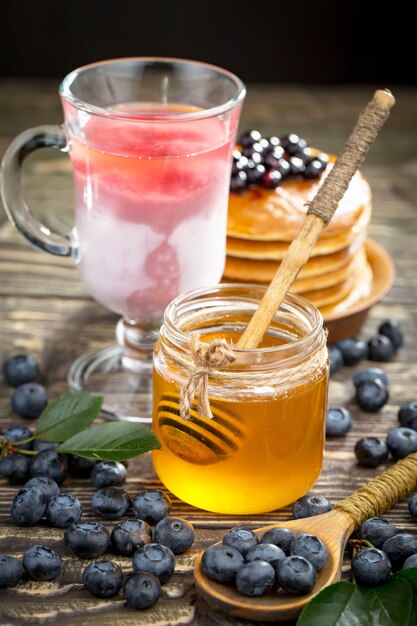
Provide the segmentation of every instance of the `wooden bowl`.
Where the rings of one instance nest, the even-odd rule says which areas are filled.
[[[324,317],[324,325],[329,331],[328,343],[331,344],[345,338],[355,336],[364,322],[372,306],[381,300],[386,294],[392,286],[395,276],[395,271],[393,261],[384,248],[371,239],[367,239],[365,245],[365,249],[368,261],[371,267],[373,275],[372,288],[370,294],[349,310],[333,315],[328,315]]]

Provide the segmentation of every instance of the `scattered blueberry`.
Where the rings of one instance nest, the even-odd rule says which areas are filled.
[[[305,165],[304,176],[307,179],[314,179],[319,178],[321,174],[324,170],[326,166],[319,160],[314,158],[310,162]]]
[[[10,454],[2,459],[0,462],[0,476],[3,476],[11,484],[22,484],[26,483],[30,476],[30,457],[19,454]]]
[[[409,401],[401,403],[398,414],[398,418],[402,426],[410,428],[413,428],[413,430],[417,430],[417,401]]]
[[[277,546],[271,543],[261,543],[248,551],[245,558],[246,562],[259,561],[265,561],[272,564],[275,567],[278,563],[278,561],[283,560],[286,556],[285,552]]]
[[[359,371],[353,376],[353,382],[355,387],[361,386],[360,385],[365,382],[371,382],[377,379],[379,380],[387,387],[389,383],[388,378],[386,374],[382,369],[374,367],[370,367]]]
[[[238,550],[244,557],[248,551],[257,545],[258,545],[259,541],[256,535],[252,530],[243,528],[234,528],[229,531],[226,534],[223,538],[223,544],[234,548]]]
[[[128,606],[135,609],[145,609],[151,607],[159,598],[161,594],[161,587],[157,578],[151,574],[147,573],[136,573],[128,577],[123,588],[124,597]]]
[[[397,320],[392,319],[385,321],[379,326],[378,331],[381,335],[384,335],[389,338],[393,345],[395,350],[396,350],[402,346],[404,341],[404,335],[400,325]]]
[[[254,129],[241,134],[238,140],[238,144],[244,148],[246,147],[250,147],[254,144],[258,142],[263,138],[260,132]]]
[[[33,358],[33,357],[26,355],[17,355],[12,357],[5,362],[3,366],[3,373],[5,382],[12,386],[17,387],[23,384],[35,381],[39,376],[39,370],[37,364]]]
[[[277,170],[270,170],[265,172],[261,179],[262,186],[268,189],[274,189],[278,187],[281,183],[283,178],[281,173]]]
[[[96,463],[91,472],[91,479],[93,486],[97,489],[109,486],[121,486],[126,482],[127,472],[126,468],[122,463],[114,461],[101,461]]]
[[[133,556],[133,569],[135,573],[148,573],[152,574],[158,578],[162,585],[169,580],[174,573],[175,565],[175,557],[171,550],[167,547],[157,543],[153,543],[144,545],[135,552]]]
[[[112,547],[119,553],[126,556],[132,556],[137,549],[152,541],[152,531],[149,525],[144,521],[136,519],[127,519],[115,525],[111,534]]]
[[[388,580],[392,571],[390,560],[385,552],[375,548],[368,548],[359,550],[352,559],[352,568],[356,581],[365,586],[373,586],[381,584]]]
[[[343,407],[335,406],[329,406],[327,410],[326,419],[326,436],[331,437],[341,437],[345,436],[352,426],[352,417],[350,411]]]
[[[412,453],[417,452],[417,432],[412,429],[404,427],[398,427],[388,431],[386,442],[391,455],[396,459],[400,459],[405,457]]]
[[[155,529],[155,541],[169,547],[174,554],[180,554],[186,551],[194,543],[194,529],[191,523],[182,518],[170,517],[166,517],[158,522]]]
[[[384,335],[378,335],[371,338],[368,342],[368,349],[369,351],[368,356],[369,360],[373,361],[386,362],[390,360],[394,354],[395,350],[393,345],[390,339]]]
[[[408,502],[408,508],[411,516],[415,519],[417,519],[417,495],[413,495]]]
[[[297,556],[290,556],[280,561],[276,571],[276,575],[277,581],[284,591],[292,595],[307,595],[313,588],[317,579],[317,573],[312,564],[303,557]]]
[[[389,398],[389,393],[387,387],[378,379],[370,381],[366,381],[360,384],[356,389],[356,400],[361,409],[367,412],[375,412],[381,409],[385,405]]]
[[[294,537],[294,533],[290,529],[282,527],[277,527],[269,530],[264,533],[261,539],[261,543],[273,544],[280,548],[287,556],[289,553],[290,545]]]
[[[24,484],[25,488],[30,488],[34,487],[39,489],[40,491],[44,493],[47,499],[48,500],[59,493],[59,486],[55,481],[48,477],[44,476],[39,476],[41,477],[32,478]]]
[[[238,570],[236,577],[236,588],[239,593],[251,597],[260,596],[267,592],[275,584],[275,571],[271,564],[265,561],[256,560],[245,564]]]
[[[221,583],[229,583],[234,582],[238,571],[244,565],[244,557],[239,551],[232,547],[224,545],[214,545],[205,550],[202,557],[202,567],[203,571],[208,577]]]
[[[29,548],[23,555],[23,566],[26,573],[31,580],[44,581],[48,581],[56,579],[59,575],[61,571],[62,562],[60,557],[54,550],[42,545],[36,545]]]
[[[315,568],[318,572],[322,569],[327,561],[328,557],[328,552],[322,541],[317,536],[310,534],[304,533],[295,536],[290,548],[290,554],[293,556],[300,556],[306,558]]]
[[[47,498],[44,492],[36,487],[24,487],[18,492],[14,498],[10,509],[12,522],[15,524],[23,526],[30,526],[36,524],[42,517],[44,515],[47,503]]]
[[[59,484],[63,482],[67,476],[67,462],[65,458],[57,453],[55,450],[45,450],[39,453],[31,460],[30,471],[32,477],[47,476],[51,478]]]
[[[115,563],[109,560],[102,560],[90,564],[84,569],[82,580],[85,588],[93,595],[100,598],[109,598],[117,595],[123,584],[123,573],[120,567]]]
[[[338,346],[334,345],[328,347],[329,356],[330,362],[330,374],[331,376],[341,370],[344,364],[343,356],[342,352]]]
[[[356,442],[354,451],[358,464],[362,467],[374,468],[384,462],[388,459],[388,448],[385,442],[374,437],[365,437]]]
[[[33,442],[33,450],[40,452],[47,450],[54,450],[61,444],[54,442],[49,442],[37,439],[36,438]]]
[[[235,193],[242,193],[246,189],[247,185],[248,178],[246,172],[241,170],[235,174],[231,176],[230,186],[230,190]]]
[[[5,587],[14,586],[22,578],[23,574],[23,566],[20,560],[12,556],[8,555],[0,555],[0,588]]]
[[[74,496],[68,493],[60,492],[49,499],[46,510],[46,516],[48,520],[53,526],[58,527],[65,528],[79,521],[82,515],[83,510],[80,501]]]
[[[349,338],[341,341],[336,345],[340,350],[342,352],[344,364],[348,366],[353,366],[357,364],[364,359],[368,358],[368,348],[365,342],[361,340],[353,338]]]
[[[119,487],[110,486],[101,488],[94,493],[91,500],[91,510],[97,515],[106,519],[116,519],[125,516],[130,507],[130,500],[126,491],[125,491]]]
[[[358,534],[359,538],[369,541],[376,548],[381,548],[385,541],[399,532],[397,528],[387,519],[379,517],[373,517],[364,522],[359,529]]]
[[[404,561],[410,556],[417,553],[417,537],[414,536],[408,533],[399,533],[385,541],[382,547],[382,549],[387,555],[391,563],[394,570],[400,569],[402,566]]]
[[[297,176],[303,174],[305,171],[306,167],[302,159],[296,156],[292,156],[289,158],[290,170],[290,174],[293,176]]]
[[[302,150],[307,147],[307,142],[296,134],[292,132],[291,134],[280,137],[281,144],[285,150],[291,154],[294,154]]]
[[[48,402],[48,397],[46,389],[41,385],[37,383],[26,383],[19,386],[14,392],[11,398],[11,404],[12,408],[17,415],[27,418],[36,418],[40,416]]]
[[[135,516],[151,524],[155,524],[168,515],[171,507],[171,502],[168,496],[159,490],[147,490],[140,493],[132,500],[132,506]]]
[[[82,523],[73,524],[66,529],[64,536],[64,543],[72,553],[82,558],[94,558],[100,556],[110,548],[110,537],[106,528],[100,524],[93,522],[80,522]]]
[[[417,554],[414,554],[410,556],[404,561],[402,569],[415,568],[417,568]]]
[[[10,428],[3,432],[4,437],[11,443],[18,443],[19,441],[23,441],[32,437],[33,435],[31,430],[25,426],[16,426]],[[33,441],[31,441],[15,447],[22,449],[28,450],[32,449]]]
[[[293,508],[293,515],[295,519],[305,518],[325,513],[333,509],[333,505],[324,497],[319,495],[306,495],[294,503]]]
[[[79,478],[89,478],[94,467],[97,461],[93,459],[84,458],[77,455],[69,454],[67,455],[68,463],[68,472],[72,477]]]

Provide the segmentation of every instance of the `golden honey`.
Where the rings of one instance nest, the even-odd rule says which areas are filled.
[[[314,307],[299,297],[289,296],[289,303],[284,303],[259,349],[237,351],[237,362],[226,371],[210,375],[209,394],[213,419],[202,418],[194,403],[189,420],[181,419],[179,412],[179,388],[187,376],[187,343],[187,333],[198,328],[201,340],[208,341],[216,337],[224,337],[235,342],[241,333],[253,307],[254,293],[260,299],[264,288],[221,285],[216,296],[202,297],[195,302],[197,313],[192,308],[193,299],[189,299],[184,310],[184,295],[168,307],[160,341],[155,350],[153,430],[161,442],[161,450],[153,452],[153,463],[158,476],[168,489],[184,501],[201,508],[219,513],[246,514],[265,512],[287,505],[306,493],[318,477],[322,466],[328,373],[327,353],[320,315]],[[173,330],[183,328],[177,335]]]

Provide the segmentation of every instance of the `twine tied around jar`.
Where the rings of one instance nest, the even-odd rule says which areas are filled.
[[[213,418],[208,395],[208,380],[210,373],[216,370],[225,368],[236,360],[236,356],[233,349],[233,345],[224,339],[216,339],[209,342],[203,342],[199,340],[199,333],[193,332],[190,338],[190,349],[194,367],[188,379],[180,388],[180,414],[182,419],[189,419],[191,406],[196,395],[198,402],[198,410],[200,415],[209,419]]]

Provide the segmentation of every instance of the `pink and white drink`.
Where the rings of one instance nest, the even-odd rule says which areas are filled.
[[[73,390],[85,389],[110,395],[117,377],[117,393],[107,403],[108,413],[114,417],[148,419],[151,353],[166,305],[180,293],[220,282],[225,262],[226,225],[232,151],[245,90],[239,79],[225,70],[209,65],[174,59],[131,58],[97,63],[76,70],[64,79],[60,89],[65,117],[64,127],[41,127],[24,132],[16,138],[6,153],[3,165],[3,199],[10,218],[31,242],[43,250],[65,256],[72,256],[91,295],[108,309],[123,316],[116,333],[118,344],[81,356],[70,369],[69,384]],[[24,205],[19,194],[21,161],[37,147],[56,147],[69,152],[72,164],[75,195],[75,228],[67,237],[53,233],[37,222]],[[135,409],[137,391],[141,397],[140,416]]]

